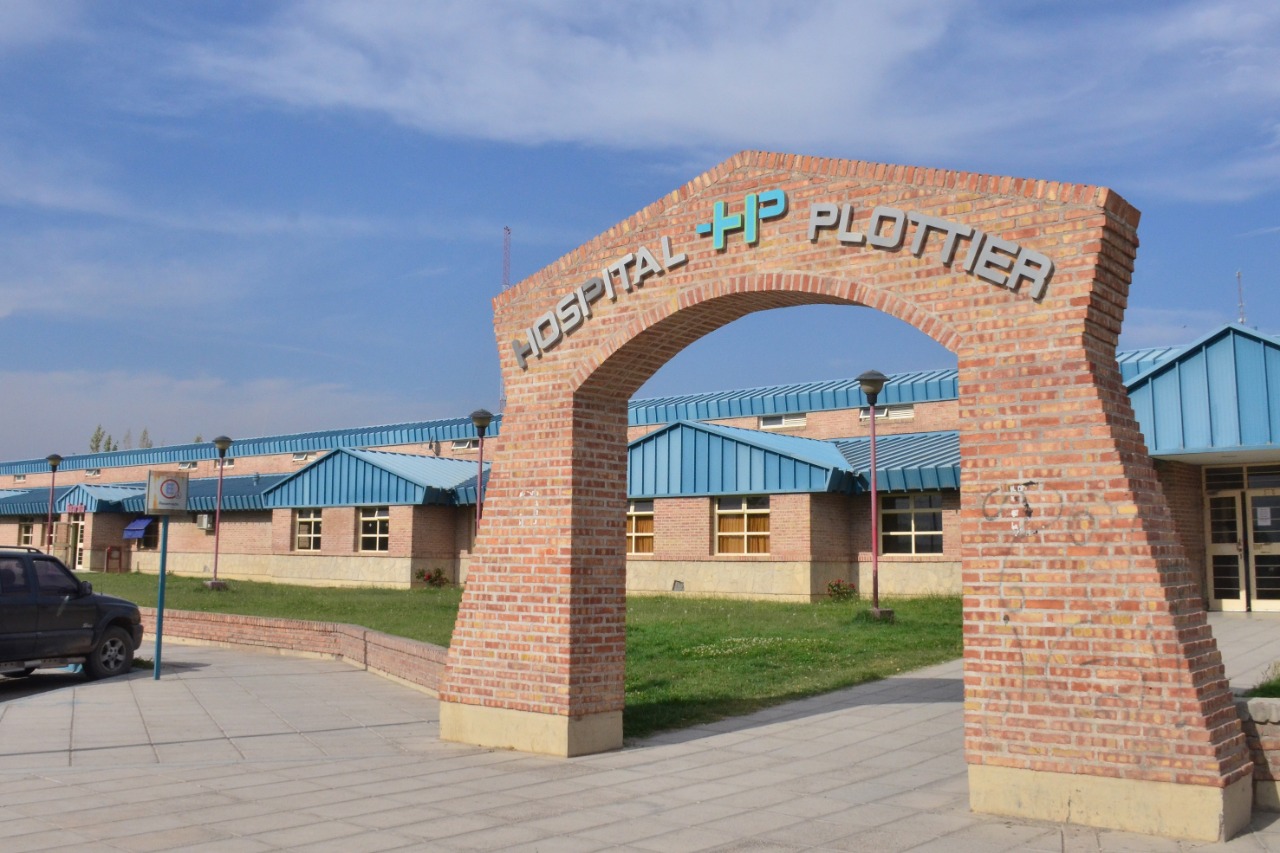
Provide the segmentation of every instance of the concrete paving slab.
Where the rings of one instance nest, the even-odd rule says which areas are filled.
[[[431,697],[337,661],[169,644],[160,681],[143,672],[100,683],[63,679],[46,692],[0,694],[0,850],[341,850],[345,853],[405,849],[462,850],[940,850],[1241,851],[1280,850],[1280,815],[1259,814],[1249,832],[1226,844],[1208,845],[969,813],[962,747],[962,693],[959,662],[642,741],[613,753],[562,760],[446,743],[438,739],[438,703]],[[1233,687],[1252,687],[1280,657],[1280,614],[1217,614],[1211,617]]]

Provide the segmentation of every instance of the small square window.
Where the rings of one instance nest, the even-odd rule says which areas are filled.
[[[27,478],[26,474],[15,474],[14,477],[14,483],[25,483]]]
[[[364,552],[389,552],[389,507],[361,507],[358,514],[359,528],[359,551]]]
[[[185,461],[181,462],[180,461],[178,466],[179,470],[195,470],[197,467],[197,462],[193,461]]]
[[[457,450],[473,450],[479,448],[479,438],[471,439],[456,439],[452,441],[452,449]]]
[[[101,476],[101,468],[91,468],[86,470],[84,475],[88,478],[97,478]]]
[[[650,500],[629,501],[627,517],[627,554],[654,554],[654,502]]]

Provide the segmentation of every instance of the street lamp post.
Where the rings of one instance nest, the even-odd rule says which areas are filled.
[[[226,589],[226,584],[218,579],[218,566],[220,542],[220,516],[222,505],[223,483],[223,475],[227,451],[234,441],[230,438],[224,435],[211,440],[218,452],[218,481],[215,508],[214,533],[213,573],[212,579],[204,584],[211,589]]]
[[[893,621],[894,615],[892,610],[882,610],[879,605],[878,572],[878,565],[880,537],[877,485],[876,432],[876,404],[880,393],[887,380],[886,376],[878,371],[870,370],[857,377],[860,387],[868,401],[870,419],[870,448],[871,551],[872,563],[872,618],[878,620]]]
[[[46,552],[51,552],[53,541],[53,510],[55,491],[56,471],[62,460],[61,456],[55,453],[48,456],[46,460],[51,470],[51,478],[49,494],[47,523],[45,532]]]
[[[479,437],[479,450],[477,474],[475,527],[477,537],[483,510],[483,465],[485,436],[493,417],[492,413],[483,408],[475,411],[470,416]]]

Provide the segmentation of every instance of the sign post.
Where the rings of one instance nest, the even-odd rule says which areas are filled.
[[[149,471],[145,500],[146,514],[162,518],[160,548],[159,581],[155,635],[155,647],[153,679],[159,681],[162,661],[163,620],[165,604],[167,545],[170,515],[188,511],[188,473],[184,471],[175,472]]]

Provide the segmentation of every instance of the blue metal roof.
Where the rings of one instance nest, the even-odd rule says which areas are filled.
[[[852,472],[834,445],[827,442],[682,420],[630,442],[628,454],[628,496],[634,498],[726,494],[768,494],[809,492],[849,492],[854,487]]]
[[[1268,449],[1280,443],[1280,341],[1236,324],[1229,324],[1180,350],[1176,356],[1144,371],[1127,383],[1130,398],[1149,452],[1155,456],[1214,451]]]
[[[262,510],[267,508],[263,500],[264,491],[284,479],[285,475],[245,475],[241,476],[225,476],[223,480],[222,511],[243,511]],[[189,479],[188,492],[188,512],[212,512],[216,510],[218,477]],[[120,510],[126,512],[145,513],[145,484],[129,484],[138,486],[138,493],[121,501]]]
[[[49,503],[49,488],[44,488],[21,491],[15,491],[7,496],[0,499],[0,516],[37,516],[45,517],[48,511]],[[54,487],[54,505],[70,490],[70,487]]]
[[[265,505],[272,508],[299,507],[443,504],[450,505],[457,503],[454,489],[461,484],[475,481],[476,464],[465,460],[375,451],[340,449],[314,462],[275,485],[264,493]]]
[[[478,438],[470,417],[331,430],[234,440],[227,454],[231,458],[349,448],[385,447]],[[210,442],[68,456],[63,458],[58,470],[73,470],[133,466],[153,466],[188,461],[217,459],[217,451]],[[38,459],[0,463],[0,475],[47,473],[49,469],[47,460]],[[500,434],[502,415],[495,415],[486,436]]]
[[[629,405],[629,423],[633,426],[667,423],[683,420],[712,420],[738,417],[797,413],[866,407],[867,402],[856,379],[841,379],[789,385],[783,385],[631,401]],[[957,399],[958,393],[958,373],[954,368],[930,371],[902,373],[891,376],[877,401],[877,405]]]
[[[877,437],[877,490],[882,491],[911,491],[945,489],[960,489],[960,466],[959,433],[955,431],[885,435]],[[870,452],[869,436],[837,440],[834,443],[852,468],[858,472],[859,491],[869,490]]]

